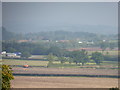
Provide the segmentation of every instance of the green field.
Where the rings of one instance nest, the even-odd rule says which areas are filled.
[[[48,65],[48,61],[42,61],[28,60],[22,60],[8,59],[3,59],[3,62],[1,63],[8,65],[23,65],[28,64],[30,66],[47,66]]]
[[[83,66],[78,64],[77,66],[75,63],[68,64],[70,63],[67,62],[63,64],[62,64],[59,62],[54,62],[56,63],[52,62],[54,63],[50,65],[50,67],[61,68],[97,68],[106,69],[104,68],[109,69],[117,68],[118,66],[118,62],[116,61],[102,61],[104,62],[100,64],[102,65],[96,65],[96,63],[87,63]]]
[[[104,54],[105,55],[118,56],[118,51],[117,50],[115,51],[98,51],[96,52],[100,52]],[[88,51],[87,50],[88,54],[91,54],[96,51]],[[120,51],[119,50],[119,52],[120,52]]]
[[[45,61],[33,60],[35,59],[31,60],[25,60],[11,59],[3,59],[2,62],[3,64],[10,65],[19,65],[24,66],[22,65],[28,64],[30,66],[47,66],[57,68],[95,68],[93,67],[97,68],[95,67],[99,68],[97,67],[111,68],[117,68],[118,66],[118,62],[116,61],[103,61],[100,66],[98,65],[96,65],[96,63],[92,61],[88,62],[83,66],[80,65],[82,64],[77,64],[76,66],[76,64],[72,62],[71,64],[68,62],[66,62],[63,64],[62,65],[60,61],[53,61],[52,64],[49,64],[49,61]],[[41,57],[39,56],[41,55],[37,56],[37,57]],[[44,57],[43,55],[42,57]]]

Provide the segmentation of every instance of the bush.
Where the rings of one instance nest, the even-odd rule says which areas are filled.
[[[10,66],[6,65],[2,65],[2,90],[7,90],[11,87],[10,80],[14,79],[12,72],[11,68],[12,69]]]
[[[116,87],[117,88],[111,88],[108,90],[120,90],[120,89]]]

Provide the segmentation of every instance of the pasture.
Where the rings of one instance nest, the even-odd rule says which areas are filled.
[[[63,64],[62,65],[60,61],[53,61],[53,63],[51,64],[49,64],[49,61],[45,61],[41,60],[43,61],[37,60],[32,59],[34,60],[22,60],[18,59],[20,60],[14,59],[3,59],[2,61],[2,65],[3,64],[14,66],[19,66],[17,65],[22,66],[26,64],[33,67],[36,66],[40,67],[43,66],[43,67],[50,66],[47,68],[97,68],[95,69],[100,68],[104,69],[102,68],[106,69],[105,68],[107,69],[111,69],[116,68],[116,70],[118,66],[118,62],[116,61],[104,61],[100,64],[102,65],[97,65],[93,62],[89,62],[87,63],[83,66],[79,65],[80,64],[76,65],[75,63],[71,63],[71,64],[68,62],[66,62]]]
[[[26,64],[28,64],[30,66],[47,66],[48,65],[48,61],[40,61],[36,60],[38,61],[34,60],[23,60],[9,59],[3,59],[2,63],[8,65],[22,65],[22,66]]]
[[[107,50],[109,51],[105,50],[107,51],[96,51],[102,53],[105,55],[118,56],[118,54],[120,51],[114,50]],[[97,52],[95,51],[87,51],[90,56],[93,52]]]

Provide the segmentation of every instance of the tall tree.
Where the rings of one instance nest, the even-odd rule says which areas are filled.
[[[98,52],[96,52],[92,53],[92,55],[91,59],[93,59],[94,60],[96,64],[100,65],[100,64],[104,59],[104,57],[102,53]]]
[[[58,59],[61,63],[62,64],[66,62],[67,60],[67,58],[65,57],[59,57]]]
[[[25,51],[24,53],[23,51],[21,57],[26,58],[30,57],[32,55],[30,53]]]
[[[54,58],[53,54],[51,53],[47,56],[48,62],[49,60],[48,67],[49,67],[53,64]]]
[[[109,45],[105,42],[102,42],[100,45],[100,47],[102,50],[103,52],[108,46]]]
[[[84,50],[80,50],[82,51],[74,51],[72,52],[70,57],[72,57],[73,58],[75,63],[78,64],[79,63],[80,65],[80,62],[83,66],[89,59],[88,58],[87,52]]]
[[[115,48],[115,43],[111,43],[110,42],[109,47],[111,50]]]

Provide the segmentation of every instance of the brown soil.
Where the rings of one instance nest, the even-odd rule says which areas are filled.
[[[88,75],[114,75],[118,76],[118,70],[108,69],[99,69],[85,68],[77,68],[73,69],[72,67],[72,69],[68,68],[41,68],[37,67],[27,68],[18,67],[14,67],[13,69],[14,73],[19,73],[23,74],[21,73],[28,74],[73,74]]]
[[[15,79],[11,81],[12,85],[12,88],[107,88],[118,87],[118,79],[116,78],[97,78],[81,77],[41,77],[25,76],[15,76]]]

